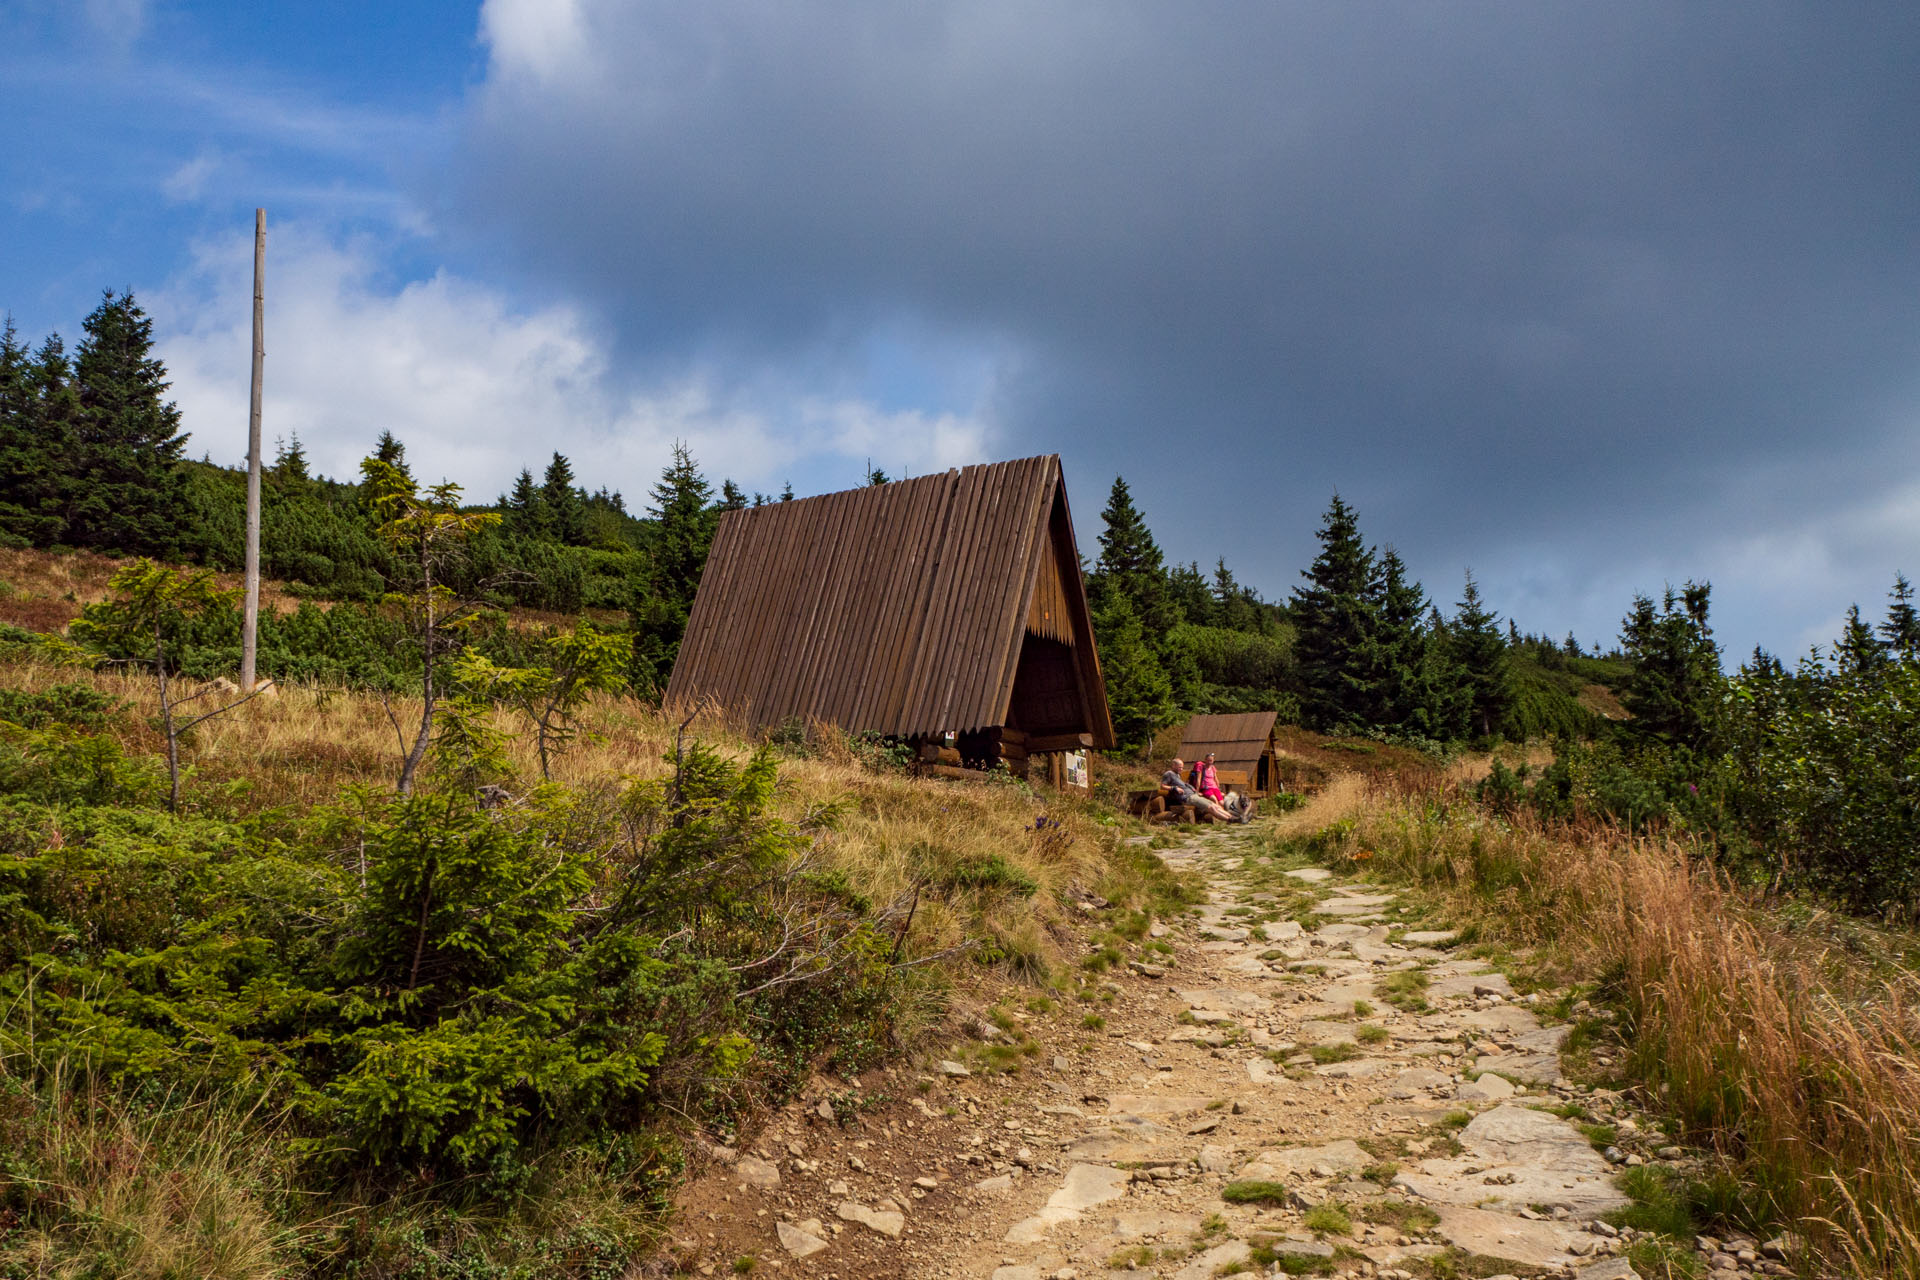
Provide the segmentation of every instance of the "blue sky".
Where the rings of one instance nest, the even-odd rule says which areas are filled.
[[[251,209],[270,210],[268,436],[298,432],[323,469],[344,473],[383,427],[400,434],[422,466],[488,494],[559,447],[588,482],[642,496],[676,437],[688,440],[712,476],[812,493],[853,483],[869,458],[894,474],[1043,451],[1063,453],[1085,543],[1114,474],[1125,474],[1172,557],[1229,563],[1272,598],[1290,590],[1335,487],[1446,602],[1470,565],[1495,604],[1532,630],[1611,636],[1633,590],[1710,577],[1727,646],[1797,650],[1830,637],[1850,600],[1876,614],[1894,569],[1920,570],[1920,12],[1910,6],[1453,4],[1448,6],[1055,4],[594,0],[280,6],[153,0],[19,0],[0,8],[0,70],[11,128],[0,161],[0,299],[26,334],[73,333],[102,288],[133,286],[153,312],[196,452],[237,461],[244,431]]]

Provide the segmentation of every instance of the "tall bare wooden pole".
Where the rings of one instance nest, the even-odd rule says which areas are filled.
[[[265,230],[265,210],[257,207],[255,233],[252,360],[246,521],[245,584],[242,661],[240,686],[244,692],[252,693],[256,682],[257,629],[260,587],[261,460],[261,422],[264,346],[263,289]]]

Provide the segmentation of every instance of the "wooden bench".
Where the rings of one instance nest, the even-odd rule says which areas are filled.
[[[1170,802],[1170,788],[1163,785],[1155,789],[1129,792],[1129,812],[1149,823],[1168,823],[1183,822],[1214,823],[1212,814],[1188,804]]]

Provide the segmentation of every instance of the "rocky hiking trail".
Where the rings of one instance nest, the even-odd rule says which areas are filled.
[[[1604,1220],[1630,1202],[1615,1186],[1619,1165],[1681,1159],[1613,1093],[1568,1081],[1559,1054],[1571,1025],[1542,1017],[1543,996],[1518,997],[1501,971],[1458,952],[1451,932],[1402,927],[1417,912],[1393,893],[1260,855],[1260,828],[1184,828],[1162,859],[1203,876],[1208,898],[1192,916],[1153,928],[1165,951],[1088,980],[1092,1004],[1004,1001],[1026,1056],[1018,1074],[991,1071],[979,1052],[878,1073],[861,1084],[873,1106],[856,1114],[824,1084],[777,1114],[745,1151],[715,1150],[715,1161],[682,1198],[665,1266],[696,1274],[1090,1280],[1094,1277],[1201,1279],[1234,1274],[1352,1274],[1389,1280],[1436,1275],[1551,1275],[1610,1280],[1637,1275],[1625,1255],[1637,1233]],[[1791,1272],[1757,1242],[1700,1240],[1701,1262],[1723,1280]],[[1602,1152],[1569,1115],[1616,1125],[1618,1146]],[[1340,796],[1279,821],[1304,829]]]

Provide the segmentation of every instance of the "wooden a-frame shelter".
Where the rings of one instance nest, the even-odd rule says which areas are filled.
[[[665,697],[669,708],[716,710],[758,728],[815,720],[911,742],[928,765],[983,767],[1001,761],[1025,777],[1029,757],[1113,746],[1114,738],[1059,459],[1046,455],[727,512],[719,523]]]

